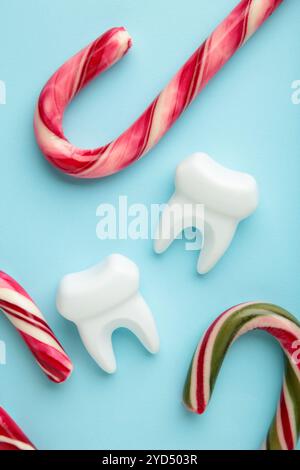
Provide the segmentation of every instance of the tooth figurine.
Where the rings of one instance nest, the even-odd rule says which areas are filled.
[[[65,276],[60,283],[57,295],[57,308],[61,315],[77,325],[81,338],[87,350],[100,367],[108,373],[114,373],[116,369],[116,362],[112,345],[112,332],[121,327],[131,330],[140,340],[146,349],[153,354],[159,351],[159,339],[155,323],[151,311],[139,291],[139,270],[136,264],[129,259],[119,254],[112,254],[101,263],[87,270]]]
[[[203,242],[197,268],[198,273],[204,274],[211,270],[228,248],[233,238],[239,222],[254,212],[258,204],[258,190],[256,181],[251,175],[231,170],[220,165],[207,155],[203,153],[195,153],[181,162],[178,166],[176,171],[175,192],[162,214],[155,238],[154,249],[159,254],[165,251],[184,229],[193,226],[202,232]]]

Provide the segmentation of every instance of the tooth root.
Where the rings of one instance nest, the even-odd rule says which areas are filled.
[[[117,367],[112,342],[112,334],[116,328],[125,328],[131,331],[141,342],[150,353],[154,354],[159,351],[159,338],[157,332],[155,323],[151,312],[141,295],[137,294],[121,305],[104,314],[102,318],[92,318],[89,320],[83,321],[78,324],[78,329],[82,340],[87,350],[100,367],[108,373],[114,373]]]
[[[196,204],[192,204],[187,198],[180,194],[175,193],[163,210],[155,236],[154,247],[155,252],[159,254],[163,253],[180,234],[184,229],[191,227],[196,227],[200,232],[204,224],[202,205],[199,209]]]
[[[106,372],[111,374],[115,372],[117,367],[116,365],[116,361],[113,349],[112,342],[111,331],[105,332],[104,328],[103,330],[96,329],[93,323],[86,322],[82,322],[78,327],[79,334],[88,352],[98,365]]]
[[[229,246],[233,238],[239,222],[254,212],[258,204],[258,190],[256,182],[251,175],[227,169],[214,161],[206,154],[197,153],[187,158],[177,167],[176,176],[176,191],[164,210],[160,220],[154,243],[154,250],[158,253],[164,252],[184,228],[194,226],[201,232],[204,241],[198,263],[197,271],[201,274],[207,273],[223,255]],[[174,212],[175,205],[181,206],[182,212]]]
[[[197,270],[199,274],[204,274],[210,271],[216,264],[226,251],[230,244],[234,236],[237,226],[237,222],[234,220],[229,220],[217,214],[206,214],[206,221],[204,242],[198,260]]]
[[[175,194],[170,200],[164,209],[160,219],[159,225],[155,235],[154,248],[155,252],[159,254],[164,252],[170,245],[173,241],[181,232],[183,228],[183,212],[181,209],[183,205],[183,200],[181,196]]]
[[[126,319],[126,323],[125,327],[130,330],[137,336],[143,345],[150,353],[154,354],[159,351],[159,339],[155,323],[151,312],[149,308],[142,297],[143,296],[137,295],[134,300],[134,304],[128,306],[131,310]]]
[[[104,262],[85,271],[65,276],[59,286],[57,297],[57,309],[66,318],[72,321],[77,325],[81,338],[89,353],[99,365],[108,373],[113,373],[116,369],[116,362],[112,344],[112,332],[121,327],[131,330],[151,353],[156,353],[159,349],[159,339],[152,313],[138,290],[139,286],[139,271],[136,265],[127,258],[120,255],[111,255]]]

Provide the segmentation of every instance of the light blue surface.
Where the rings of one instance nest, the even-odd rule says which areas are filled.
[[[300,317],[299,282],[299,233],[300,107],[291,103],[291,82],[300,78],[299,38],[300,4],[299,0],[287,0],[249,43],[230,62],[156,148],[145,158],[125,171],[105,180],[78,182],[60,175],[45,162],[36,145],[32,125],[33,111],[40,89],[52,73],[70,56],[111,27],[124,25],[134,37],[134,48],[123,61],[96,81],[78,97],[68,110],[65,120],[66,134],[73,142],[86,147],[99,145],[116,136],[133,121],[208,34],[237,2],[233,0],[100,0],[1,0],[0,77],[7,85],[7,105],[0,106],[1,152],[1,181],[0,188],[1,228],[0,232],[1,268],[20,281],[38,303],[75,363],[75,372],[67,383],[58,386],[47,381],[5,317],[0,319],[0,339],[7,343],[7,366],[0,366],[1,386],[0,401],[40,449],[160,449],[254,449],[260,446],[274,412],[281,385],[282,361],[280,349],[274,340],[261,332],[249,334],[234,345],[225,362],[207,413],[200,417],[188,413],[181,404],[182,388],[193,351],[201,335],[215,317],[226,308],[242,301],[264,299],[283,306]],[[116,202],[119,195],[128,195],[129,202],[158,203],[166,202],[173,190],[173,175],[177,163],[195,151],[206,151],[224,165],[253,174],[259,183],[261,200],[258,212],[240,226],[231,248],[211,273],[201,278],[195,273],[197,253],[184,251],[184,241],[178,241],[161,257],[153,253],[151,241],[99,241],[96,236],[96,207],[103,202]],[[150,356],[132,335],[120,330],[113,336],[119,370],[114,376],[104,375],[84,350],[75,327],[60,317],[55,308],[56,287],[63,274],[82,269],[99,261],[112,252],[119,252],[132,258],[141,268],[141,289],[155,315],[161,338],[161,352],[155,357]]]

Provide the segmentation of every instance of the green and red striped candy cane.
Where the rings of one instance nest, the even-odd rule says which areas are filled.
[[[263,330],[271,334],[281,344],[285,357],[285,374],[281,394],[276,413],[263,446],[264,450],[291,450],[296,447],[300,432],[300,324],[297,319],[285,310],[275,305],[264,303],[252,302],[238,305],[222,313],[207,330],[199,344],[193,358],[187,378],[184,390],[184,403],[190,411],[201,414],[205,411],[211,397],[217,378],[220,369],[228,349],[235,340],[245,333],[257,329]]]

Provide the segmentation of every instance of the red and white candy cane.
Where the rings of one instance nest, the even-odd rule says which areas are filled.
[[[0,451],[2,450],[12,451],[10,450],[21,451],[36,450],[35,446],[30,441],[19,427],[9,415],[5,411],[1,406],[0,409]]]
[[[211,79],[233,55],[254,33],[284,0],[242,0],[238,5],[199,48],[178,72],[166,87],[133,125],[114,141],[96,149],[86,150],[75,147],[65,137],[63,131],[63,117],[66,107],[79,91],[98,75],[103,72],[123,57],[131,46],[131,39],[125,28],[113,28],[66,62],[50,79],[41,93],[36,110],[34,124],[37,141],[46,158],[56,167],[67,174],[80,178],[94,178],[103,177],[117,172],[131,164],[148,152],[159,141]]]
[[[278,340],[285,354],[286,367],[282,390],[276,413],[263,446],[264,450],[291,450],[296,447],[300,432],[300,324],[297,319],[285,310],[275,305],[262,303],[246,303],[231,308],[218,317],[208,329],[200,342],[193,358],[186,382],[183,401],[186,406],[190,411],[201,414],[205,411],[211,397],[217,378],[220,369],[228,349],[237,338],[251,330],[258,329],[266,331]]]
[[[73,368],[72,363],[43,317],[40,311],[28,294],[15,280],[0,270],[0,308],[17,330],[34,356],[39,365],[51,381],[58,383],[65,381],[71,373]]]

